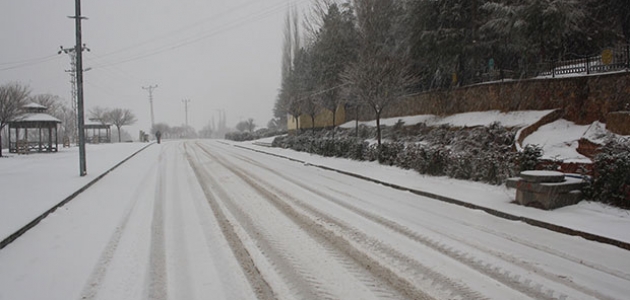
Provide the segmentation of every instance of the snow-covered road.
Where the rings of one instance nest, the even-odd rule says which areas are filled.
[[[174,141],[150,147],[113,172],[16,241],[0,251],[0,299],[380,299],[625,299],[630,291],[630,252],[616,247],[556,233],[524,224],[494,217],[485,213],[429,199],[337,173],[212,141]]]

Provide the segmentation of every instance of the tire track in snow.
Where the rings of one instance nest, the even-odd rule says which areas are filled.
[[[265,280],[254,263],[252,258],[245,246],[239,238],[232,225],[225,215],[213,193],[207,184],[209,178],[204,173],[202,168],[189,152],[186,150],[186,157],[197,178],[204,193],[207,201],[213,213],[228,244],[235,256],[252,288],[259,299],[275,299],[275,295],[271,287]]]
[[[465,287],[458,283],[453,281],[407,257],[390,247],[382,244],[346,226],[324,214],[318,213],[316,217],[319,222],[308,216],[297,210],[278,196],[278,192],[286,199],[292,199],[293,202],[298,201],[290,196],[278,191],[273,192],[258,183],[264,181],[229,163],[210,152],[205,145],[198,144],[204,152],[243,180],[257,191],[279,210],[293,220],[302,229],[312,235],[324,240],[334,248],[346,255],[364,269],[408,299],[434,299],[432,297],[409,281],[371,255],[362,251],[352,242],[338,235],[335,231],[325,227],[320,222],[336,224],[343,231],[350,231],[357,236],[355,240],[368,240],[370,244],[377,244],[380,251],[402,265],[412,266],[416,270],[421,270],[416,273],[426,284],[425,286],[434,289],[438,286],[442,291],[449,290],[442,293],[460,299],[483,299],[480,294]]]
[[[187,233],[184,229],[185,223],[183,208],[183,204],[179,196],[181,195],[179,183],[177,179],[173,180],[169,180],[169,187],[173,187],[169,191],[166,206],[166,218],[169,222],[168,230],[165,233],[171,247],[166,247],[169,263],[167,267],[170,273],[169,279],[173,284],[170,285],[175,287],[170,290],[171,297],[175,297],[183,299],[193,299],[191,280],[186,280],[185,277],[191,275],[189,266],[190,262],[187,255],[189,246],[186,239]],[[169,158],[171,168],[166,168],[169,174],[178,174],[176,167],[179,163],[179,158],[172,154]],[[176,155],[179,156],[180,144],[178,144]]]
[[[290,290],[301,298],[310,299],[330,299],[329,294],[326,290],[321,287],[321,283],[305,269],[301,265],[298,258],[291,255],[291,251],[287,251],[281,241],[280,241],[263,226],[259,226],[242,208],[237,205],[235,199],[229,195],[226,189],[203,168],[203,183],[208,184],[213,192],[223,205],[229,213],[237,222],[231,226],[239,225],[244,231],[256,244],[256,246],[264,257],[271,262],[271,267],[282,277],[284,282],[288,284]],[[258,250],[253,249],[249,252]]]
[[[139,195],[142,191],[141,188],[137,188],[132,196],[133,199],[124,211],[123,217],[119,223],[100,256],[99,260],[86,282],[82,290],[80,299],[84,299],[88,300],[97,299],[98,293],[101,288],[111,262],[115,255],[122,236],[126,229],[132,215],[137,208],[138,204]],[[152,169],[146,172],[139,186],[141,187],[148,186],[153,173],[157,167],[153,165]]]
[[[149,262],[149,272],[147,288],[147,298],[153,300],[164,300],[168,299],[167,288],[166,251],[164,220],[165,191],[166,181],[167,162],[164,156],[164,151],[160,155],[158,163],[158,176],[156,184],[156,189],[152,223],[151,226],[151,240]]]
[[[280,173],[240,154],[229,153],[236,158],[257,166],[317,195],[365,218],[388,228],[415,241],[456,260],[516,290],[536,299],[566,299],[567,296],[532,280],[520,274],[513,274],[498,265],[487,262],[472,255],[455,250],[450,246],[413,231],[397,223],[349,204],[319,190],[311,187],[295,179]],[[561,278],[542,269],[515,259],[510,260],[490,249],[482,248],[457,238],[452,235],[433,228],[427,228],[425,223],[425,228],[438,234],[443,235],[477,249],[484,253],[488,253],[505,262],[518,266],[559,284],[564,285],[587,295],[601,299],[612,299],[600,292],[577,284],[566,278]],[[597,269],[614,276],[617,274]],[[452,220],[460,223],[462,220]],[[318,215],[325,215],[317,211]],[[261,182],[261,178],[255,181]],[[558,253],[548,253],[554,255]]]
[[[304,265],[304,256],[293,256],[296,249],[285,243],[303,243],[308,241],[298,235],[292,237],[288,240],[284,237],[284,243],[276,238],[279,232],[266,230],[267,226],[258,224],[241,208],[237,205],[233,198],[229,196],[226,190],[214,179],[210,175],[206,174],[205,182],[210,184],[217,196],[237,220],[238,224],[245,230],[245,234],[255,241],[257,250],[251,250],[261,253],[267,261],[271,262],[271,266],[293,292],[298,294],[300,298],[315,299],[335,299],[339,296],[334,296],[334,292],[329,291],[323,284],[316,273]],[[351,260],[320,237],[315,235],[315,241],[327,257],[331,256],[341,258],[337,260],[343,264],[350,265]],[[391,299],[402,297],[397,293],[376,288],[372,288],[370,293],[381,295],[378,297]],[[362,276],[354,275],[363,279],[364,287],[378,287],[373,278],[368,282],[366,272],[362,270]],[[291,217],[288,220],[302,229],[302,225],[294,222]],[[306,234],[313,242],[313,235],[310,231]],[[274,210],[286,215],[286,212]],[[266,261],[257,261],[262,264]],[[268,204],[268,200],[264,202]]]

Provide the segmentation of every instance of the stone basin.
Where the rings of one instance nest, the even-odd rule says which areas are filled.
[[[564,173],[556,171],[534,170],[529,171],[524,171],[520,173],[520,176],[524,181],[536,183],[552,183],[561,182],[565,181],[565,177]]]

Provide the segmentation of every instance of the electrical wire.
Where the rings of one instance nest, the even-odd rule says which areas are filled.
[[[269,17],[286,8],[289,5],[286,3],[277,3],[263,10],[240,19],[222,25],[222,26],[201,35],[186,38],[174,44],[161,46],[150,52],[137,55],[122,59],[108,64],[96,65],[92,68],[102,68],[117,65],[142,59],[160,54],[165,52],[172,51],[185,46],[196,43],[217,35],[234,29],[254,21],[260,20]],[[300,0],[297,4],[309,1],[310,0]]]
[[[30,59],[19,61],[3,63],[0,63],[0,71],[4,71],[27,67],[52,61],[60,57],[57,55],[50,55],[43,57]]]
[[[96,63],[92,68],[104,68],[138,60],[175,50],[182,47],[199,42],[222,33],[235,29],[248,23],[266,18],[289,6],[288,1],[275,4],[255,13],[222,25],[210,31],[199,36],[192,36],[170,45],[164,45],[156,48],[149,52],[128,57],[117,61],[101,64]],[[99,59],[136,48],[160,40],[173,36],[179,33],[200,25],[209,21],[215,21],[235,12],[259,2],[256,0],[243,3],[240,5],[227,10],[219,14],[216,14],[178,29],[165,34],[160,35],[145,41],[135,44],[101,55],[96,58]],[[51,55],[43,57],[30,59],[19,61],[0,63],[0,71],[4,71],[22,68],[44,63],[57,59],[58,55]],[[298,0],[293,3],[299,5],[310,0]]]
[[[114,54],[122,52],[145,45],[157,40],[164,39],[175,35],[179,33],[200,25],[209,21],[215,21],[222,18],[227,16],[231,13],[238,10],[245,8],[251,5],[260,2],[257,0],[247,2],[241,5],[217,14],[208,17],[191,24],[170,32],[156,36],[150,39],[129,46],[104,54],[100,57],[105,57],[110,56]]]

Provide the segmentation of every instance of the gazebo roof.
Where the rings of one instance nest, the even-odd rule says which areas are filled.
[[[23,115],[17,120],[12,122],[51,122],[60,123],[62,122],[58,119],[48,114],[44,113],[31,113]]]
[[[84,127],[87,128],[93,128],[97,129],[99,128],[106,129],[111,127],[113,125],[111,124],[106,124],[108,123],[103,124],[102,122],[94,120],[89,120],[85,122]]]
[[[47,108],[48,107],[32,102],[23,106],[23,108],[30,109],[41,109],[46,110]]]
[[[52,127],[56,127],[58,123],[62,123],[60,120],[48,114],[44,113],[26,113],[16,118],[9,122],[9,126],[12,128],[39,128],[46,127],[44,128]]]

